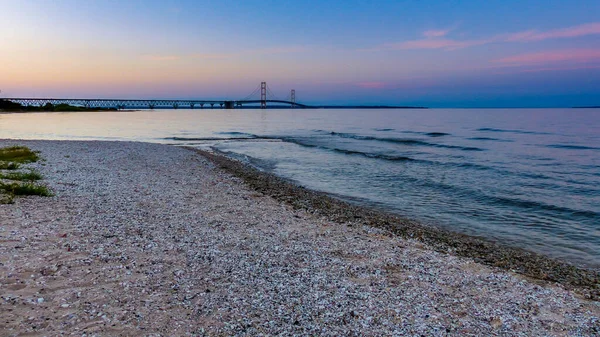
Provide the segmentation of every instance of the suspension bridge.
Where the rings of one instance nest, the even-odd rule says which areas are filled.
[[[147,108],[151,109],[170,108],[176,109],[181,108],[210,108],[232,109],[252,106],[258,104],[261,109],[266,109],[268,104],[276,104],[286,106],[293,108],[310,108],[310,106],[296,102],[296,94],[293,88],[287,97],[283,98],[279,98],[273,94],[266,82],[262,82],[254,90],[251,94],[242,99],[236,100],[201,100],[153,99],[100,99],[48,98],[2,98],[5,100],[20,104],[24,106],[43,106],[47,104],[57,105],[64,104],[89,108],[115,108],[119,109],[134,108]]]

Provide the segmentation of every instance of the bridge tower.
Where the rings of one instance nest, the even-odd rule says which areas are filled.
[[[261,109],[266,109],[266,97],[267,89],[266,82],[261,82],[261,94],[260,105]]]
[[[295,93],[295,89],[292,89],[291,91],[290,98],[291,104],[292,102],[291,107],[292,109],[295,108],[296,97]]]

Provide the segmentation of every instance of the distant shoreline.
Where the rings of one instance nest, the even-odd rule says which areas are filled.
[[[74,112],[101,112],[114,111],[127,112],[140,111],[137,109],[129,109],[119,110],[113,109],[115,110],[109,109],[110,110],[104,109],[97,109],[75,110],[64,110],[60,111],[48,110],[4,110],[0,109],[0,114],[18,114],[41,113],[51,113]]]
[[[24,105],[17,103],[4,99],[0,99],[0,113],[14,113],[37,112],[75,112],[98,111],[116,111],[118,108],[86,107],[70,105],[71,104],[59,104],[55,105],[51,103],[47,103],[42,106],[36,106]]]

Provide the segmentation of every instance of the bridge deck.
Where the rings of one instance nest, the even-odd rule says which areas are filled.
[[[171,107],[175,108],[182,107],[188,107],[193,108],[199,106],[202,108],[206,105],[232,108],[236,106],[241,106],[245,104],[260,104],[262,100],[176,100],[162,99],[158,100],[146,99],[80,99],[70,98],[66,99],[58,98],[5,98],[3,99],[26,106],[43,106],[49,103],[54,105],[65,104],[76,106],[80,106],[96,108],[133,108],[146,107],[150,108]],[[275,103],[288,104],[293,107],[308,108],[308,106],[300,103],[282,100],[266,100],[267,103]]]

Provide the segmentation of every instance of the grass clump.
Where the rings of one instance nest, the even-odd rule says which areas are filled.
[[[2,193],[0,193],[0,204],[10,204],[14,203],[14,195]]]
[[[37,172],[33,170],[32,170],[28,172],[13,172],[6,174],[4,174],[0,172],[0,179],[12,180],[19,181],[31,181],[40,180],[43,178],[40,173]]]
[[[6,194],[14,196],[32,195],[45,196],[52,196],[52,194],[46,186],[41,185],[37,185],[33,183],[26,183],[22,184],[14,182],[16,183],[0,183],[0,190],[3,190]]]
[[[9,147],[0,148],[0,161],[2,162],[23,163],[29,163],[34,162],[39,160],[38,154],[30,149],[24,146],[11,146]]]
[[[19,168],[21,166],[17,163],[11,162],[0,161],[0,170],[15,170]]]
[[[41,174],[31,169],[29,172],[9,172],[7,173],[0,171],[0,204],[8,204],[13,203],[16,196],[32,195],[43,196],[53,196],[47,186],[35,184],[34,181],[43,179]],[[20,168],[22,164],[31,163],[40,160],[38,153],[24,146],[10,146],[0,148],[0,170],[16,170]],[[2,182],[8,180],[13,182]]]

